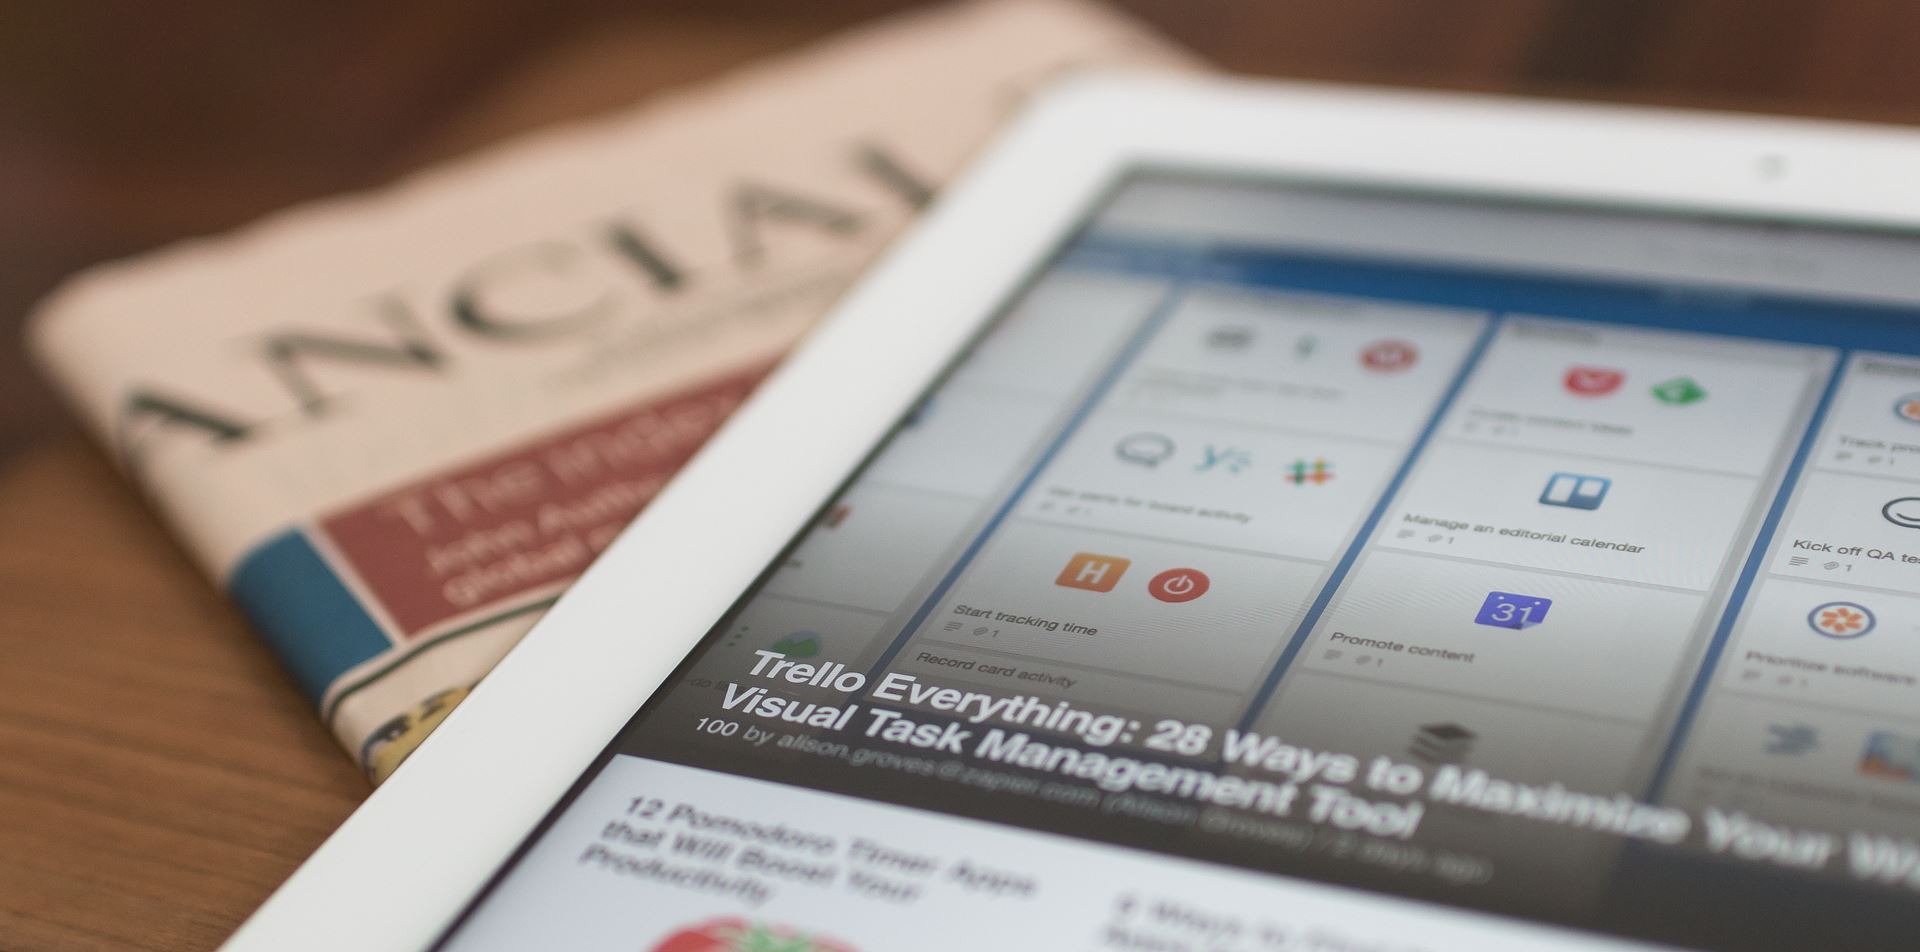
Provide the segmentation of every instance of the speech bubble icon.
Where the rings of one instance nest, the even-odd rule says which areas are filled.
[[[1141,432],[1124,437],[1114,447],[1115,454],[1123,462],[1148,468],[1153,468],[1173,455],[1176,447],[1174,441],[1163,433]]]

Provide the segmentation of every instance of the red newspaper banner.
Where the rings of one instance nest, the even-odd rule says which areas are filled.
[[[320,530],[407,639],[438,625],[570,580],[584,570],[752,390],[769,368],[755,367],[400,487],[320,520]]]

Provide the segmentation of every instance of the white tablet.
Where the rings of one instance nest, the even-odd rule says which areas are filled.
[[[287,884],[229,944],[237,952],[1155,950],[1912,949],[1920,932],[1920,135],[1856,126],[1207,80],[1114,78],[1071,85],[1029,110],[414,757]]]

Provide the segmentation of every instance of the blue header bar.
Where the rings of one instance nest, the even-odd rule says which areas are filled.
[[[1063,259],[1064,266],[1269,288],[1308,291],[1476,309],[1505,314],[1528,314],[1858,350],[1920,354],[1920,306],[1906,308],[1658,283],[1496,270],[1421,262],[1355,258],[1252,246],[1145,241],[1093,233],[1077,242]]]

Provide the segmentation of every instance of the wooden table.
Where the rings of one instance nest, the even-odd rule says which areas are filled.
[[[232,611],[94,450],[66,427],[11,345],[0,347],[0,948],[13,952],[109,949],[186,950],[214,947],[357,804],[367,787]],[[146,165],[98,166],[66,206],[30,189],[0,190],[0,252],[28,248],[0,267],[0,329],[13,337],[14,315],[56,275],[96,255],[228,226],[316,192],[356,185],[555,119],[590,113],[802,41],[898,3],[854,0],[772,8],[668,2],[640,14],[590,2],[505,4],[518,14],[472,20],[468,7],[433,0],[408,6],[362,5],[327,35],[375,66],[424,134],[381,135],[409,117],[390,108],[368,120],[360,150],[306,162],[270,154],[241,175],[189,135],[223,131],[219,107],[184,117],[188,137]],[[1920,64],[1905,47],[1920,31],[1920,6],[1904,0],[1823,4],[1813,0],[1606,0],[1579,2],[1364,0],[1322,2],[1136,0],[1126,5],[1196,49],[1240,71],[1354,81],[1733,108],[1909,122],[1920,121]],[[84,166],[86,135],[46,135],[36,145]],[[172,42],[161,68],[211,70],[193,44]],[[142,96],[141,85],[109,70],[89,75],[104,95]],[[102,59],[146,39],[108,32],[95,37]],[[273,83],[258,94],[321,109]],[[314,65],[319,81],[349,82]]]

